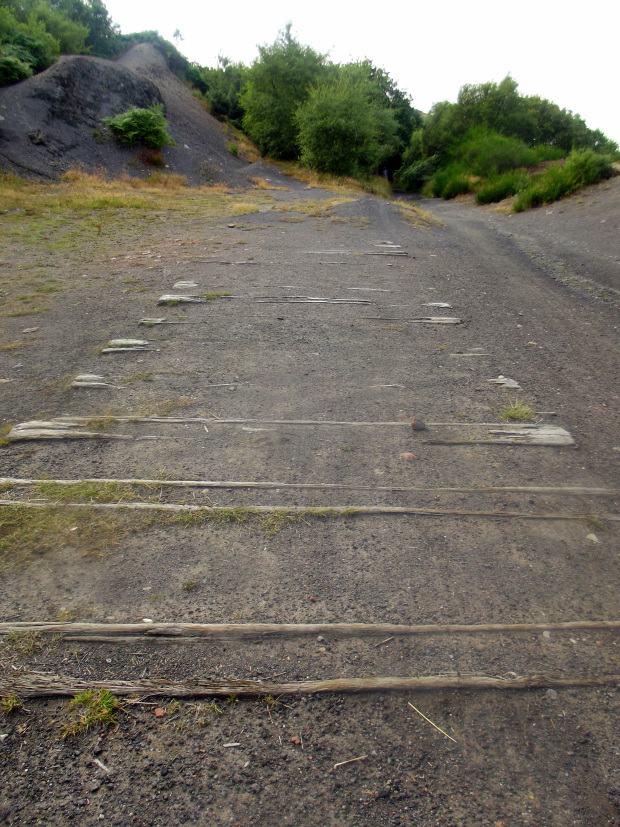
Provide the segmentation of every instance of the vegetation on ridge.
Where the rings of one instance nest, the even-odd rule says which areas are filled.
[[[500,82],[462,86],[456,102],[438,102],[424,116],[384,70],[367,60],[339,65],[293,37],[289,22],[272,43],[260,46],[257,59],[248,67],[219,55],[217,67],[201,67],[190,62],[155,30],[123,35],[110,18],[102,0],[3,0],[0,10],[0,86],[15,82],[47,68],[63,52],[112,57],[139,42],[151,42],[164,56],[171,71],[189,83],[211,113],[247,134],[262,153],[275,160],[295,162],[315,172],[370,181],[374,175],[384,175],[400,188],[445,198],[474,192],[478,203],[491,203],[514,195],[516,210],[553,200],[613,173],[612,162],[618,146],[598,130],[589,129],[581,117],[537,96],[521,96],[516,81],[509,75]],[[133,110],[106,121],[113,134],[126,144],[141,141],[157,153],[169,141],[162,112]],[[240,132],[229,146],[232,155],[239,153]],[[147,157],[147,163],[163,165],[163,156]]]

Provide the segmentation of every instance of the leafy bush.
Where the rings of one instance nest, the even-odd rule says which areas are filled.
[[[598,182],[609,177],[613,174],[612,158],[588,150],[584,152],[572,152],[565,164],[552,166],[543,173],[532,177],[531,184],[519,194],[513,208],[516,213],[542,204],[551,203],[584,187]]]
[[[458,156],[476,176],[491,177],[524,165],[524,159],[528,151],[526,144],[518,138],[504,136],[494,131],[488,131],[483,128],[470,131],[458,148]]]
[[[23,79],[29,77],[33,74],[31,67],[26,63],[13,56],[5,54],[3,49],[0,53],[0,86],[4,86],[14,83]]]
[[[416,191],[420,189],[424,183],[430,180],[436,171],[437,161],[436,155],[429,158],[423,159],[397,171],[395,175],[394,182],[399,188],[409,191]]]
[[[493,177],[478,187],[476,191],[476,203],[481,204],[495,203],[516,194],[527,187],[530,179],[527,173],[523,170],[515,170]]]
[[[166,145],[177,146],[176,141],[167,133],[167,123],[164,117],[162,104],[155,104],[147,109],[133,108],[112,118],[105,118],[104,122],[114,137],[127,146],[132,147],[137,143],[143,143],[148,147],[154,150],[160,150]]]

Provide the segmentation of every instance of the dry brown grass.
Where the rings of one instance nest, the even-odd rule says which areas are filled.
[[[259,151],[244,133],[229,124],[227,129],[229,141],[237,145],[237,157],[249,163],[254,163],[263,159]]]
[[[402,217],[415,227],[419,229],[427,229],[431,227],[445,227],[444,222],[429,212],[408,202],[397,199],[394,203],[398,206],[399,211]]]
[[[365,192],[389,199],[392,193],[390,182],[381,176],[374,176],[367,180],[363,181],[348,177],[340,177],[325,173],[320,173],[310,169],[299,166],[291,162],[276,162],[278,166],[284,174],[306,184],[310,187],[320,188],[342,192],[353,193]]]
[[[282,203],[277,203],[272,206],[274,211],[284,212],[301,213],[313,217],[331,217],[333,208],[346,204],[355,202],[356,198],[341,196],[336,198],[322,199],[303,199]]]
[[[270,190],[289,191],[289,188],[281,186],[276,186],[271,184],[265,179],[261,177],[257,176],[247,176],[249,181],[253,183],[253,185],[259,189]]]

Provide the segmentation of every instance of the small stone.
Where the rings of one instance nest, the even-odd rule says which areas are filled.
[[[596,544],[600,544],[600,541],[596,535],[591,533],[586,536],[586,540],[587,540]]]
[[[546,630],[542,632],[542,634],[545,639],[549,639],[551,638],[551,634],[550,631]]]
[[[312,596],[309,598],[310,602],[316,603],[316,598],[313,596]]]
[[[546,697],[551,701],[557,701],[559,696],[557,691],[553,688],[549,688],[545,693]]]
[[[426,425],[423,419],[413,415],[410,419],[411,426],[414,431],[421,431],[426,430]]]
[[[317,642],[324,643],[326,639],[322,635],[318,635],[317,638]]]

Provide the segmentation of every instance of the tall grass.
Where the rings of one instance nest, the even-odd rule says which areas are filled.
[[[492,177],[480,184],[476,191],[476,202],[479,204],[485,204],[498,202],[516,194],[527,187],[531,178],[525,170],[513,170],[503,174]]]
[[[515,213],[543,204],[551,203],[584,187],[593,184],[610,177],[613,173],[613,161],[611,157],[598,154],[592,151],[572,152],[565,164],[551,166],[543,173],[531,177],[530,184],[519,193],[513,207]]]
[[[447,200],[455,197],[460,194],[465,194],[471,192],[474,188],[470,173],[463,163],[454,163],[436,173],[431,182],[431,192],[434,197],[440,197]]]

